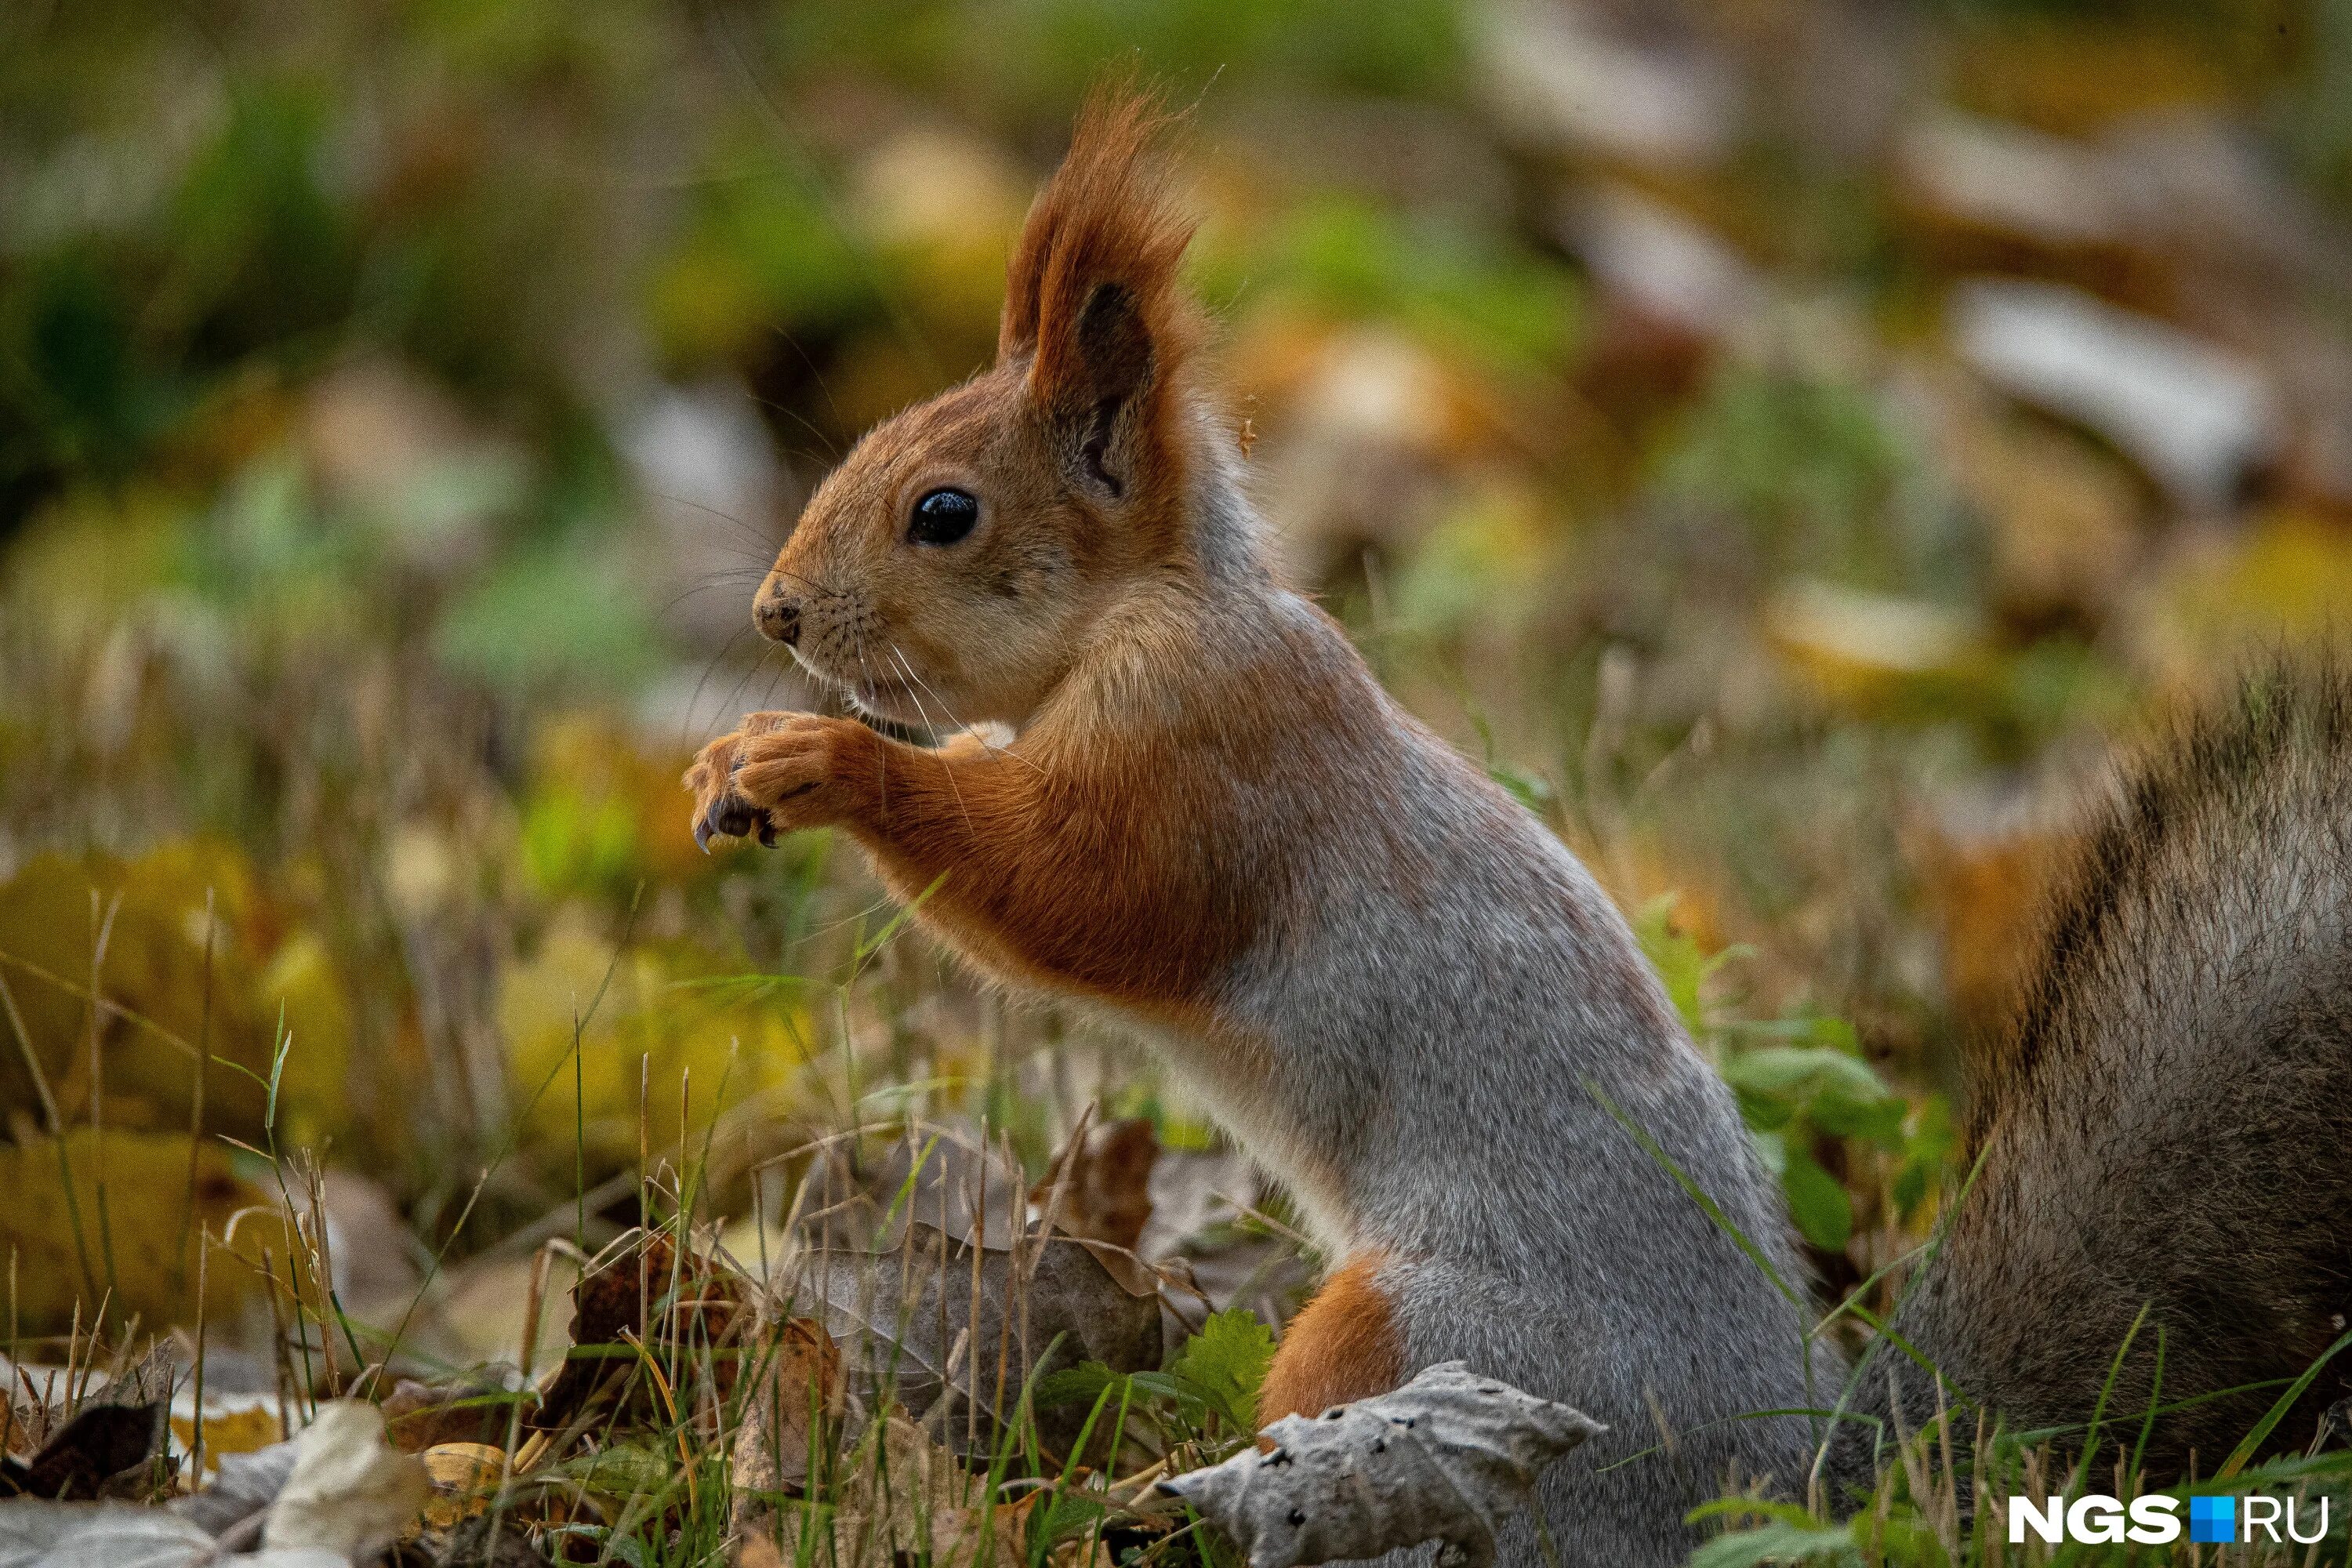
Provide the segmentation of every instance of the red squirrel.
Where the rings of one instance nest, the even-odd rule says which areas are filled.
[[[1684,1516],[1731,1485],[1803,1492],[1832,1431],[1933,1415],[1936,1394],[1906,1356],[1854,1377],[1820,1335],[1783,1208],[1727,1088],[1687,1037],[1617,909],[1555,836],[1385,693],[1337,624],[1270,570],[1265,528],[1240,483],[1235,437],[1202,363],[1204,320],[1178,277],[1189,234],[1151,149],[1166,118],[1145,96],[1097,91],[1013,253],[994,366],[874,428],[819,487],[754,600],[757,627],[866,715],[956,734],[934,749],[887,738],[853,718],[761,712],[705,749],[688,773],[697,837],[834,826],[852,836],[923,927],[989,977],[1103,1016],[1151,1043],[1288,1192],[1337,1268],[1284,1335],[1260,1401],[1266,1421],[1391,1389],[1424,1364],[1455,1358],[1606,1421],[1611,1431],[1551,1471],[1541,1499],[1567,1562],[1676,1563],[1696,1539]],[[2162,885],[2075,918],[2033,1031],[1978,1126],[1987,1159],[1959,1221],[1901,1320],[1905,1343],[1951,1366],[1948,1394],[2040,1421],[2084,1420],[2142,1300],[2170,1325],[2166,1396],[2190,1380],[2300,1372],[2343,1307],[2347,1180],[2343,833],[2333,826],[2325,899],[2304,921],[2335,963],[2292,1062],[2293,1101],[2258,1111],[2246,1097],[2272,1073],[2207,1087],[2216,1048],[2232,1073],[2247,1042],[2187,1034],[2144,1059],[2130,989]],[[2252,1280],[2280,1299],[2244,1303],[2233,1253],[2166,1258],[2159,1240],[2216,1173],[2253,1221],[2271,1198],[2314,1216]],[[2243,1399],[2164,1431],[2156,1456],[2218,1458],[2212,1412],[2244,1416]],[[1868,1446],[1833,1442],[1828,1474],[1867,1479]],[[2223,988],[2229,959],[2213,955],[2168,983]],[[2295,1148],[2230,1121],[2240,1113],[2328,1146]],[[2190,858],[2238,841],[2217,806]],[[2249,906],[2239,952],[2260,952],[2269,910]],[[1507,1562],[1539,1560],[1525,1523],[1503,1545]],[[2285,1184],[2297,1162],[2320,1189],[2306,1201]],[[2320,770],[2341,795],[2352,747]],[[2142,1352],[2124,1387],[2147,1388]]]

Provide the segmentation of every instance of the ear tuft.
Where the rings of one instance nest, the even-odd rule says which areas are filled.
[[[1089,93],[1065,161],[1034,204],[1011,262],[999,343],[999,360],[1032,355],[1029,384],[1041,404],[1083,423],[1087,463],[1097,480],[1118,486],[1103,464],[1114,421],[1130,410],[1152,425],[1150,408],[1130,408],[1139,395],[1154,405],[1197,339],[1196,313],[1181,288],[1177,272],[1193,225],[1174,207],[1155,148],[1175,120],[1154,96],[1116,78]]]

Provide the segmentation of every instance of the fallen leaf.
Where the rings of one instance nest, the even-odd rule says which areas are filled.
[[[1152,1215],[1151,1177],[1160,1152],[1156,1133],[1150,1120],[1139,1118],[1104,1123],[1089,1129],[1081,1142],[1060,1151],[1030,1194],[1031,1204],[1041,1210],[1052,1203],[1055,1224],[1074,1236],[1104,1243],[1129,1251],[1135,1250]]]
[[[1228,1229],[1261,1200],[1260,1177],[1248,1157],[1234,1148],[1210,1150],[1164,1149],[1153,1164],[1150,1185],[1152,1214],[1136,1249],[1146,1258],[1156,1259],[1199,1245],[1213,1233]]]
[[[161,1443],[163,1407],[160,1404],[131,1405],[104,1403],[89,1405],[43,1446],[29,1462],[0,1458],[0,1495],[22,1495],[45,1499],[98,1498],[111,1479],[146,1467]]]
[[[349,1316],[386,1328],[396,1326],[415,1299],[422,1279],[415,1260],[420,1249],[392,1193],[374,1180],[345,1169],[331,1168],[320,1173],[320,1189],[338,1303]]]
[[[341,1400],[321,1404],[311,1425],[296,1437],[292,1470],[270,1510],[263,1532],[263,1545],[271,1550],[312,1547],[362,1560],[390,1546],[422,1511],[432,1490],[425,1468],[415,1458],[397,1452],[385,1439],[383,1416],[376,1406],[364,1401]]]
[[[338,1552],[314,1546],[250,1551],[249,1530],[237,1527],[256,1510],[239,1504],[222,1516],[227,1522],[216,1531],[206,1524],[205,1512],[185,1506],[194,1500],[184,1499],[164,1509],[116,1503],[82,1503],[19,1499],[0,1503],[0,1568],[205,1568],[216,1563],[234,1563],[238,1568],[352,1568],[352,1559]]]
[[[576,1259],[562,1253],[549,1256],[534,1342],[525,1351],[521,1342],[532,1321],[530,1298],[539,1262],[533,1256],[510,1248],[478,1256],[448,1271],[446,1289],[426,1301],[413,1334],[424,1352],[441,1364],[461,1368],[497,1361],[516,1362],[525,1352],[535,1368],[557,1367],[571,1342],[560,1299],[578,1283],[581,1269]],[[451,1431],[432,1441],[478,1435]],[[409,1440],[404,1447],[430,1446]]]
[[[491,1511],[466,1519],[446,1531],[426,1531],[418,1544],[429,1553],[429,1561],[437,1564],[463,1564],[469,1568],[545,1568],[548,1559],[531,1545],[529,1531],[520,1521]],[[224,1564],[221,1568],[242,1568],[242,1564]]]
[[[424,1509],[424,1522],[429,1528],[446,1531],[486,1510],[506,1474],[506,1458],[502,1448],[481,1443],[457,1442],[434,1446],[417,1456],[430,1481],[432,1495]]]
[[[2250,469],[2276,453],[2284,437],[2282,414],[2274,389],[2260,369],[2236,354],[2145,315],[2115,308],[2081,290],[2055,284],[1986,279],[1958,286],[1951,299],[1951,331],[1960,359],[2003,393],[2098,433],[2128,456],[2182,506],[2219,508],[2235,496]]]
[[[2352,601],[2352,537],[2318,516],[2289,510],[2263,516],[2243,531],[2201,532],[2179,539],[2158,571],[2134,590],[2124,609],[2138,663],[2152,672],[2158,689],[2182,696],[2210,689],[2215,672],[2253,658],[2275,658],[2283,649],[2326,649],[2341,640],[2344,605]]]
[[[352,1568],[351,1558],[320,1548],[270,1550],[223,1558],[220,1542],[191,1521],[166,1510],[116,1504],[93,1505],[18,1500],[0,1505],[0,1568],[185,1568],[226,1562],[241,1568]]]
[[[188,1388],[175,1401],[170,1415],[170,1427],[176,1452],[190,1454],[200,1425],[206,1470],[215,1469],[226,1456],[254,1452],[285,1441],[286,1425],[278,1395],[259,1394],[207,1394],[201,1412],[195,1406],[193,1388]]]
[[[821,1248],[806,1256],[803,1276],[825,1308],[826,1325],[848,1352],[861,1394],[890,1382],[900,1405],[938,1421],[954,1443],[976,1429],[977,1447],[984,1450],[995,1442],[995,1421],[970,1421],[970,1405],[994,1418],[1014,1406],[1029,1375],[1094,1360],[1120,1372],[1156,1367],[1162,1349],[1159,1293],[1142,1279],[1117,1274],[1109,1264],[1132,1262],[1066,1237],[1030,1237],[1013,1248],[974,1247],[918,1222],[898,1250],[878,1253]],[[1080,1412],[1066,1434],[1041,1416],[1048,1442],[1074,1436]]]
[[[1026,1175],[1001,1152],[947,1134],[896,1140],[860,1181],[837,1165],[818,1176],[823,1205],[838,1211],[843,1223],[826,1227],[824,1235],[887,1252],[898,1245],[908,1224],[919,1220],[959,1240],[982,1239],[985,1244],[1001,1247],[1013,1225],[1007,1207],[1013,1194],[1025,1191]]]
[[[1260,1175],[1245,1155],[1230,1148],[1213,1151],[1163,1150],[1151,1173],[1152,1215],[1136,1250],[1167,1279],[1189,1282],[1203,1300],[1192,1301],[1181,1287],[1171,1287],[1166,1298],[1186,1330],[1196,1328],[1205,1312],[1244,1306],[1271,1321],[1279,1321],[1312,1281],[1298,1260],[1297,1242],[1259,1226],[1242,1224],[1262,1198]]]
[[[560,905],[532,957],[501,970],[497,1008],[498,1027],[508,1043],[508,1072],[520,1103],[518,1131],[537,1143],[569,1147],[578,1135],[592,1163],[635,1161],[642,1083],[648,1096],[644,1113],[654,1127],[677,1127],[684,1085],[716,1084],[732,1071],[739,1092],[767,1094],[779,1107],[789,1102],[795,1029],[805,1029],[797,996],[715,984],[730,972],[685,944],[638,943],[615,963],[607,938],[575,903]],[[525,807],[524,852],[550,892],[616,881],[624,893],[641,878],[674,879],[701,860],[677,809],[678,765],[648,758],[608,730],[583,721],[547,727]],[[577,1045],[583,1070],[578,1103],[570,1093],[523,1098],[571,1059]],[[609,972],[610,994],[592,1018],[575,1017],[579,999],[597,993]]]
[[[298,1453],[296,1442],[285,1441],[248,1453],[224,1455],[206,1489],[173,1501],[169,1506],[175,1512],[215,1537],[226,1537],[231,1530],[265,1510],[276,1500],[292,1472]]]
[[[635,1361],[628,1342],[634,1340],[658,1352],[675,1346],[693,1355],[730,1342],[743,1304],[743,1281],[709,1259],[689,1253],[681,1262],[667,1237],[653,1234],[625,1247],[604,1266],[583,1278],[573,1289],[572,1349],[528,1424],[541,1430],[561,1430],[607,1382]],[[721,1394],[732,1385],[733,1361],[726,1358],[716,1364],[713,1374]],[[649,1330],[644,1320],[649,1313],[655,1320]]]
[[[807,1480],[813,1447],[821,1450],[827,1438],[827,1425],[841,1416],[845,1381],[840,1353],[821,1324],[808,1318],[788,1318],[751,1363],[761,1379],[755,1393],[745,1400],[732,1454],[731,1478],[738,1493],[762,1494],[801,1488]]]
[[[2032,128],[1945,111],[1934,114],[1905,131],[1895,148],[1895,171],[1902,198],[1935,223],[2042,251],[2063,253],[2124,243],[2131,218],[2127,195],[2097,145],[2049,134]]]
[[[419,1453],[440,1445],[488,1441],[504,1436],[513,1395],[488,1383],[463,1379],[435,1384],[402,1378],[382,1404],[389,1440],[404,1452]]]
[[[277,1217],[249,1219],[238,1228],[234,1258],[221,1258],[219,1237],[236,1214],[266,1205],[265,1194],[236,1174],[228,1152],[209,1137],[192,1153],[186,1131],[157,1132],[106,1128],[102,1141],[87,1126],[71,1126],[62,1141],[37,1135],[15,1143],[0,1142],[0,1190],[28,1200],[0,1206],[0,1256],[17,1255],[22,1331],[66,1332],[79,1301],[85,1328],[103,1298],[112,1321],[162,1325],[195,1321],[196,1232],[209,1230],[215,1254],[205,1274],[206,1310],[215,1323],[233,1321],[253,1301],[261,1245],[288,1255]],[[96,1225],[101,1141],[115,1277],[110,1292],[104,1249]],[[73,1202],[65,1201],[63,1165],[72,1173]],[[6,1042],[10,1026],[0,1014],[0,1042]],[[14,1044],[0,1044],[0,1056],[15,1056]]]
[[[1513,4],[1485,6],[1476,37],[1485,96],[1504,125],[1520,139],[1544,150],[1603,155],[1650,168],[1677,168],[1711,163],[1728,147],[1739,121],[1738,82],[1723,61],[1697,49],[1646,46],[1603,26],[1601,8]]]
[[[1955,478],[1963,494],[1989,523],[1996,599],[2001,611],[2029,625],[2049,624],[2073,612],[2105,612],[2142,552],[2137,519],[2142,507],[2128,468],[2071,432],[1983,418],[1966,420],[1949,446]]]
[[[1498,1523],[1527,1504],[1540,1469],[1605,1428],[1576,1410],[1470,1373],[1460,1361],[1431,1366],[1395,1392],[1330,1409],[1315,1419],[1293,1415],[1265,1429],[1270,1450],[1246,1450],[1221,1464],[1161,1481],[1160,1489],[1191,1503],[1241,1546],[1252,1568],[1278,1568],[1372,1557],[1433,1539],[1443,1542],[1437,1562],[1456,1568],[1491,1562]]]
[[[1599,187],[1566,204],[1553,229],[1585,263],[1609,304],[1652,327],[1706,343],[1717,342],[1749,321],[1767,302],[1767,285],[1745,258],[1706,226],[1626,184]]]
[[[1025,1520],[1040,1494],[1034,1490],[1013,1501],[982,1506],[987,1479],[965,1468],[953,1453],[904,1417],[894,1415],[882,1422],[846,1461],[836,1509],[827,1525],[841,1563],[859,1568],[882,1568],[897,1562],[926,1560],[942,1568],[978,1561],[984,1551],[998,1562],[1015,1560]],[[804,1512],[796,1516],[806,1530],[816,1514]]]

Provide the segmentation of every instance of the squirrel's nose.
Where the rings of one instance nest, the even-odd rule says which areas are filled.
[[[794,644],[799,634],[801,616],[799,600],[772,585],[755,599],[754,616],[756,626],[764,637],[787,646]]]

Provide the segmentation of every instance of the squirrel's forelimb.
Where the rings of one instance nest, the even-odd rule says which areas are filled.
[[[853,721],[798,713],[763,713],[707,747],[685,782],[696,795],[698,834],[839,826],[856,839],[896,899],[921,902],[926,924],[989,972],[1122,1005],[1193,1026],[1207,1022],[1204,988],[1248,936],[1246,918],[1181,855],[1171,857],[1158,841],[1179,830],[1147,788],[1057,772],[968,732],[934,750],[891,740]],[[1152,772],[1150,764],[1125,755],[1099,758],[1087,773]]]

